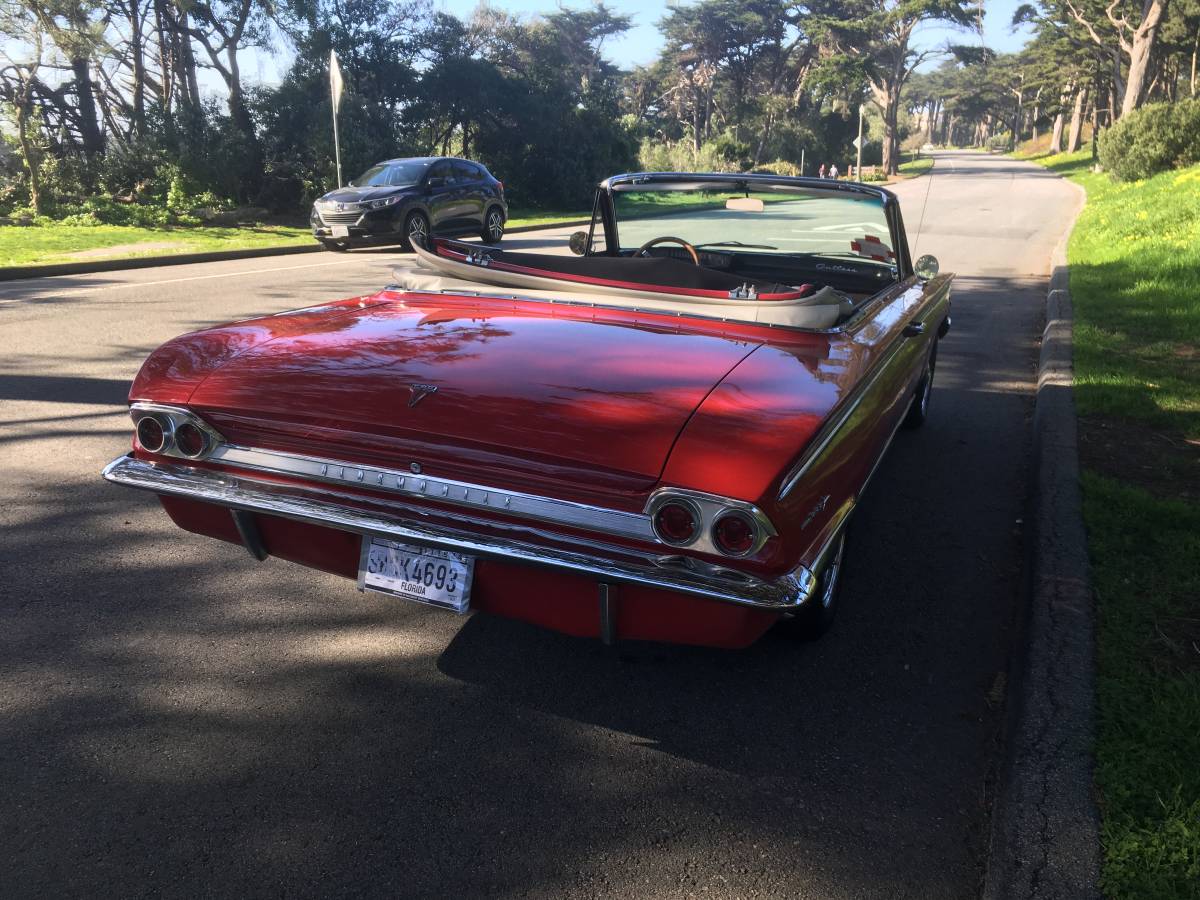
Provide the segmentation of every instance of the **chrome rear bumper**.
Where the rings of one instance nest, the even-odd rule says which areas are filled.
[[[217,471],[180,464],[143,461],[126,454],[104,468],[103,477],[110,482],[163,495],[180,496],[240,511],[266,514],[361,534],[584,575],[604,584],[630,584],[683,593],[707,599],[785,613],[801,607],[815,593],[816,579],[804,565],[773,581],[675,554],[654,554],[594,542],[572,541],[580,550],[567,550],[526,540],[540,532],[524,523],[507,529],[512,535],[481,534],[420,521],[419,514],[409,517],[395,514],[397,505],[331,489],[309,487],[228,475]]]

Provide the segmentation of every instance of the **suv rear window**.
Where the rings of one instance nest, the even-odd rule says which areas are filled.
[[[472,182],[482,180],[482,173],[478,167],[470,163],[464,162],[455,162],[453,166],[455,175],[460,182]]]

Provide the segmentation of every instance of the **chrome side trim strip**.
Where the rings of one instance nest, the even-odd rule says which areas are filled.
[[[485,535],[400,517],[386,510],[372,510],[362,497],[303,487],[232,477],[216,471],[169,463],[147,462],[128,455],[117,458],[103,470],[103,477],[111,482],[164,495],[184,497],[232,509],[267,514],[341,530],[540,567],[571,571],[608,584],[625,583],[684,593],[702,598],[778,612],[791,611],[810,599],[817,583],[809,570],[802,565],[789,574],[770,580],[688,558],[671,557],[580,541],[581,550],[567,550],[541,545],[518,537]],[[510,529],[528,535],[527,529]]]
[[[362,466],[334,460],[222,443],[206,459],[241,468],[299,477],[307,480],[335,484],[344,484],[482,510],[486,510],[603,533],[656,542],[648,515],[609,509],[421,474],[376,466]]]
[[[893,361],[896,355],[908,346],[907,339],[898,334],[878,365],[866,380],[861,382],[838,414],[826,421],[808,449],[782,482],[777,499],[781,501],[785,499],[824,452],[832,440],[854,413],[863,399]],[[915,316],[936,305],[948,292],[948,286],[945,291],[932,296]],[[924,291],[922,287],[915,286],[908,290]]]
[[[862,382],[843,407],[840,413],[826,422],[808,450],[783,481],[778,496],[779,501],[783,501],[799,483],[809,470],[822,455],[831,442],[854,413],[875,383],[888,368],[896,356],[906,345],[906,339],[902,336],[898,335],[884,357],[866,381]]]

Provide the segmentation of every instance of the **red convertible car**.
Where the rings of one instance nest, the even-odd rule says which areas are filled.
[[[900,425],[920,426],[927,413],[939,341],[949,327],[950,279],[929,256],[912,264],[897,199],[885,188],[769,175],[653,173],[615,176],[598,185],[590,228],[570,237],[574,255],[520,252],[433,237],[392,285],[375,294],[197,331],[166,343],[144,363],[131,389],[133,449],[103,470],[111,482],[156,493],[173,521],[186,530],[241,544],[258,560],[273,556],[356,579],[360,587],[461,612],[480,610],[583,636],[742,647],[775,625],[806,638],[822,634],[833,618],[847,520]]]

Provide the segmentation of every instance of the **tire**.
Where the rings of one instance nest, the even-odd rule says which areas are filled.
[[[345,243],[337,241],[323,239],[319,239],[319,242],[325,250],[336,252],[345,252],[349,249],[349,245]]]
[[[412,251],[414,240],[424,248],[428,240],[429,234],[429,222],[425,215],[417,210],[405,216],[402,243],[405,249]]]
[[[836,614],[838,590],[844,557],[845,526],[836,539],[836,547],[818,576],[818,585],[815,594],[791,616],[780,620],[775,628],[782,634],[795,640],[814,641],[827,632],[833,623]]]
[[[914,429],[921,427],[927,419],[936,365],[937,349],[936,341],[931,350],[924,373],[903,421],[904,428]]]
[[[499,244],[503,237],[505,224],[503,212],[499,206],[493,206],[488,208],[484,218],[484,222],[480,235],[483,242],[489,244]]]

